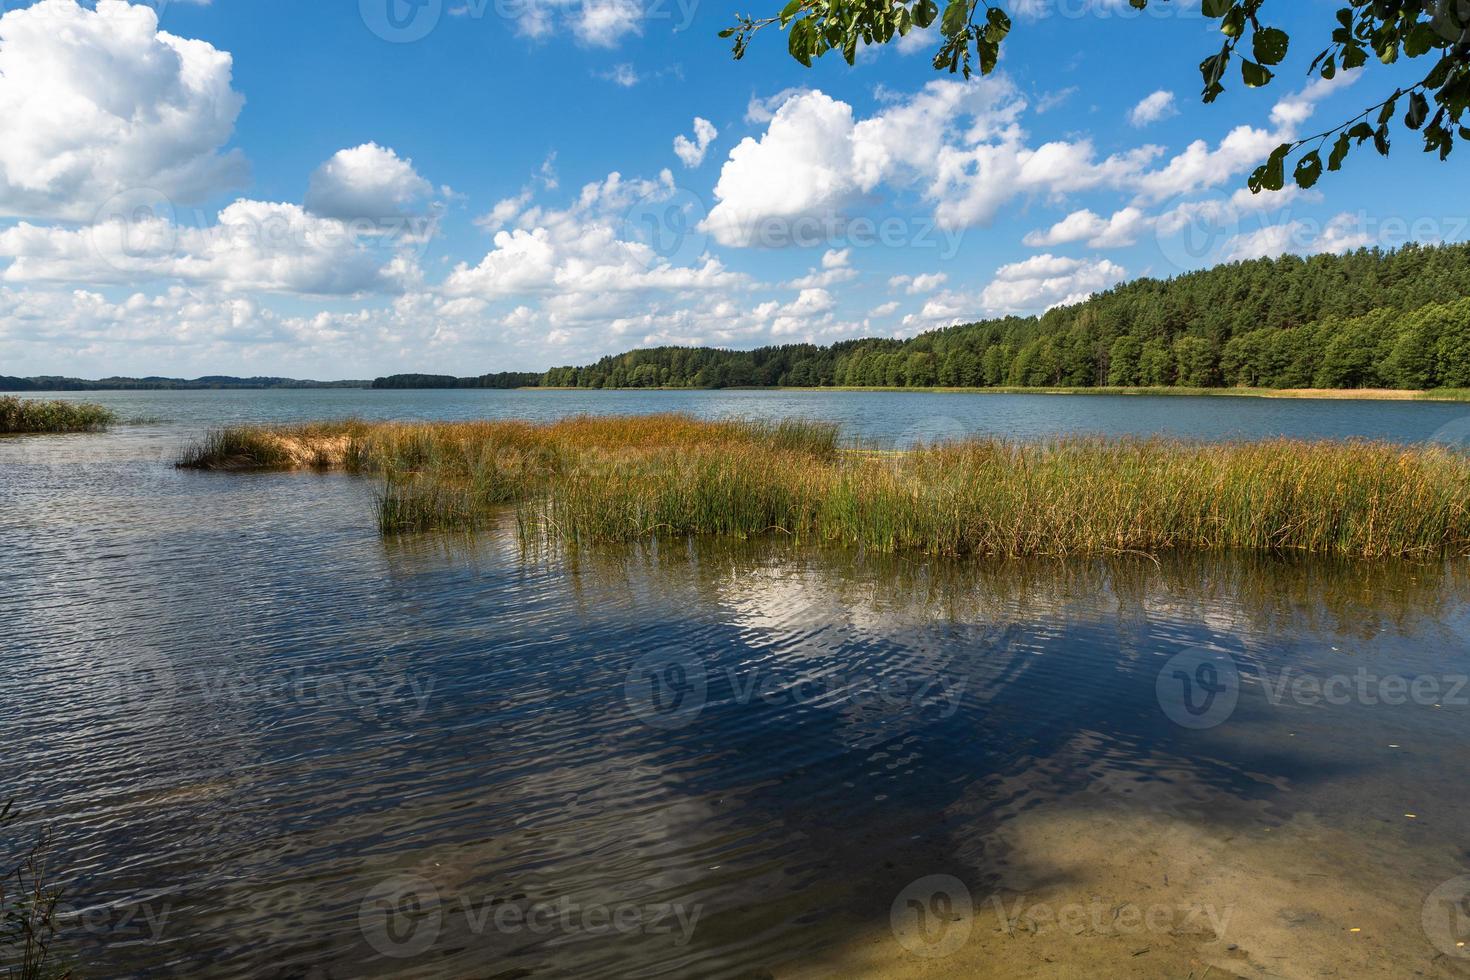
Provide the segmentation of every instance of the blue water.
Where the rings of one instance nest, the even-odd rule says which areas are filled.
[[[1127,975],[1463,976],[1470,812],[1467,578],[1461,565],[1345,564],[1244,558],[949,564],[790,548],[777,541],[589,549],[573,556],[523,554],[510,519],[483,534],[380,538],[371,512],[375,483],[337,474],[180,472],[169,464],[179,446],[214,424],[340,416],[423,418],[652,410],[837,419],[854,438],[899,442],[979,430],[1018,437],[1073,431],[1424,438],[1465,416],[1460,405],[881,393],[311,392],[86,393],[130,416],[158,419],[100,434],[0,438],[0,793],[24,810],[3,843],[6,858],[51,828],[50,876],[65,889],[61,943],[82,976],[269,977]],[[1183,928],[1006,931],[992,901],[1043,908],[1157,906],[1231,913],[1220,932]]]
[[[577,413],[687,412],[702,417],[814,418],[840,423],[849,437],[900,444],[976,434],[1025,439],[1063,434],[1160,435],[1214,439],[1275,437],[1383,439],[1419,443],[1442,433],[1456,439],[1470,435],[1470,404],[1449,403],[1224,397],[999,394],[820,391],[605,391],[389,390],[325,389],[257,391],[100,392],[35,395],[100,402],[128,417],[148,417],[192,427],[233,422],[284,422],[354,415],[370,419],[456,419],[490,417],[554,418]]]

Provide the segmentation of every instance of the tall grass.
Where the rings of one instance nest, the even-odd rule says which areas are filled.
[[[541,424],[520,421],[416,424],[345,422],[284,429],[227,430],[213,434],[183,465],[334,466],[384,477],[377,513],[384,533],[477,526],[498,505],[515,503],[523,540],[575,544],[665,536],[720,535],[748,538],[769,534],[875,550],[953,556],[1089,555],[1197,550],[1244,550],[1330,554],[1363,558],[1470,555],[1470,457],[1451,450],[1367,442],[1264,441],[1208,444],[1162,439],[1070,438],[1030,444],[984,439],[926,446],[902,454],[840,449],[835,427],[819,423],[704,422],[678,415],[578,418]]]
[[[43,831],[40,838],[16,855],[6,854],[0,877],[0,976],[17,980],[69,980],[72,974],[55,948],[59,930],[58,909],[62,896],[61,890],[50,883],[46,858],[50,837]],[[12,802],[0,806],[0,829],[8,832],[19,818]]]
[[[0,396],[0,434],[29,433],[50,433],[96,431],[106,428],[116,420],[114,413],[100,405],[59,400],[47,401],[23,400],[13,396]]]

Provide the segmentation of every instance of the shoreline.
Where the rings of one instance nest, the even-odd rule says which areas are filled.
[[[721,388],[654,387],[588,388],[565,386],[539,386],[531,388],[499,389],[521,391],[608,391],[629,392],[696,391],[765,391],[798,393],[843,392],[1010,395],[1173,397],[1226,397],[1340,401],[1347,400],[1470,402],[1470,389],[1294,389],[1141,387],[975,387],[833,386],[732,386]]]
[[[1315,389],[1140,387],[997,387],[809,386],[731,386],[720,388],[670,387],[611,387],[539,386],[512,388],[385,388],[333,386],[318,387],[200,388],[163,388],[39,389],[7,393],[19,396],[143,391],[149,393],[215,391],[385,391],[606,392],[691,392],[758,391],[800,393],[842,392],[951,394],[956,395],[1015,395],[1165,397],[1221,397],[1336,401],[1401,401],[1470,402],[1470,389]]]

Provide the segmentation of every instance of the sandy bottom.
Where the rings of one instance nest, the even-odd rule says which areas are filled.
[[[1427,938],[1422,918],[1427,890],[1423,882],[1445,877],[1444,866],[1412,852],[1395,832],[1333,829],[1312,816],[1238,821],[1242,829],[1229,832],[1148,810],[1146,785],[1143,798],[1120,804],[1097,798],[1054,809],[1038,807],[1005,823],[974,850],[1009,854],[994,885],[970,888],[969,901],[932,904],[928,931],[917,939],[909,917],[867,932],[830,956],[775,971],[777,977],[1158,977],[1343,978],[1470,977],[1470,958],[1448,955]]]

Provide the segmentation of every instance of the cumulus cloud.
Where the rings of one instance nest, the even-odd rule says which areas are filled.
[[[0,232],[0,256],[13,259],[0,277],[11,283],[134,284],[167,280],[199,285],[212,285],[229,292],[254,291],[319,295],[343,295],[394,290],[417,276],[416,265],[402,253],[383,247],[375,237],[363,238],[341,221],[313,216],[297,205],[240,200],[221,211],[215,223],[204,227],[182,227],[166,216],[153,215],[109,220],[75,230],[22,223]]]
[[[570,318],[613,316],[638,305],[640,296],[655,291],[697,291],[742,285],[745,278],[728,270],[708,254],[682,266],[659,252],[654,245],[628,237],[632,229],[626,227],[628,209],[638,202],[674,198],[672,174],[665,170],[657,181],[626,181],[617,173],[585,186],[575,204],[564,210],[528,208],[515,217],[515,227],[497,231],[492,249],[477,264],[459,263],[442,286],[446,295],[495,300],[515,296],[542,296],[544,308],[555,309]]]
[[[203,41],[183,39],[159,30],[157,15],[151,7],[114,0],[100,0],[92,10],[72,0],[45,0],[0,15],[0,216],[87,221],[113,196],[144,188],[178,202],[190,202],[245,181],[249,168],[239,151],[224,151],[244,99],[232,88],[232,57]]]
[[[1105,219],[1088,209],[1073,212],[1046,230],[1029,232],[1022,241],[1029,247],[1048,247],[1081,241],[1093,248],[1125,247],[1134,244],[1140,236],[1151,228],[1153,221],[1139,208],[1130,206],[1117,211],[1109,218]]]
[[[1324,225],[1302,219],[1266,224],[1257,229],[1236,235],[1225,244],[1225,260],[1230,261],[1278,257],[1287,253],[1303,255],[1326,253],[1342,253],[1381,244],[1379,236],[1365,226],[1360,217],[1341,212]]]
[[[790,288],[803,289],[818,287],[825,288],[858,278],[858,271],[850,266],[851,249],[832,250],[825,251],[821,261],[820,269],[813,269],[806,275],[793,280],[787,284]]]
[[[617,46],[626,36],[642,34],[644,11],[637,0],[524,0],[516,6],[513,21],[514,30],[522,36],[537,39],[547,38],[560,28],[568,28],[581,44],[591,47],[613,48]]]
[[[675,153],[687,168],[695,168],[703,163],[709,146],[718,135],[718,130],[710,121],[701,117],[695,117],[693,124],[693,139],[680,134],[675,137],[673,146]]]
[[[933,291],[948,282],[948,276],[944,273],[929,273],[911,276],[907,275],[896,275],[889,278],[889,287],[893,290],[902,290],[908,294],[915,295]]]
[[[1173,93],[1166,90],[1159,90],[1142,99],[1129,113],[1129,121],[1135,127],[1141,128],[1178,114]]]
[[[1278,145],[1296,138],[1299,128],[1313,113],[1317,104],[1332,93],[1355,82],[1361,72],[1340,72],[1332,81],[1315,80],[1300,91],[1278,101],[1272,109],[1273,130],[1242,125],[1234,128],[1213,150],[1205,140],[1196,140],[1157,171],[1146,174],[1139,182],[1140,201],[1155,202],[1213,187],[1236,180],[1241,173],[1248,172],[1264,161]]]
[[[1000,314],[1030,312],[1082,301],[1088,296],[1116,284],[1125,278],[1126,270],[1108,259],[1086,260],[1042,254],[998,269],[992,282],[980,294],[980,304],[987,312]]]
[[[311,175],[305,199],[305,209],[318,216],[348,221],[358,220],[375,221],[407,217],[419,213],[434,187],[415,171],[411,160],[400,158],[394,150],[371,142],[353,148],[340,150]]]
[[[761,139],[746,138],[732,150],[713,192],[718,201],[703,226],[721,245],[751,244],[759,232],[757,227],[762,221],[822,214],[842,206],[856,189],[851,142],[854,122],[851,107],[816,91],[795,96],[779,108]]]
[[[811,89],[804,87],[788,87],[766,97],[752,96],[748,102],[744,118],[747,123],[756,124],[767,124],[774,118],[776,111],[796,96],[808,93]]]
[[[1089,141],[1054,141],[1031,147],[1018,122],[1026,104],[1008,78],[996,76],[967,82],[935,81],[910,98],[894,100],[871,118],[856,119],[851,106],[816,90],[792,94],[775,112],[761,137],[745,139],[731,151],[714,190],[716,201],[703,227],[722,245],[770,244],[784,239],[771,229],[814,220],[833,227],[863,197],[883,186],[913,190],[932,205],[937,224],[946,231],[990,222],[1003,204],[1021,195],[1057,196],[1103,186],[1122,187],[1131,184],[1162,150],[1150,145],[1100,160]]]

